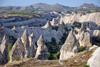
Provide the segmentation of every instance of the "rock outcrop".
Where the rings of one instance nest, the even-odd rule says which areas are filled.
[[[4,64],[5,62],[4,63],[4,58],[1,52],[0,53],[0,65]]]
[[[19,37],[13,46],[11,50],[9,55],[10,57],[10,62],[12,62],[12,59],[15,58],[19,57],[20,58],[24,58],[25,51],[24,46],[20,38]]]
[[[1,45],[0,49],[1,47],[1,52],[5,60],[7,60],[8,48],[9,41],[9,37],[5,34],[2,41]]]
[[[45,23],[45,27],[44,25],[43,28],[50,29],[52,29],[52,26],[49,20],[48,20],[46,24]]]
[[[100,47],[98,47],[94,52],[92,57],[88,60],[87,65],[89,65],[91,67],[100,67]]]
[[[36,48],[35,41],[35,37],[33,33],[29,36],[30,48],[29,52],[30,50],[30,55],[33,55],[35,58]]]
[[[66,39],[65,43],[63,44],[60,50],[60,60],[65,60],[71,57],[72,56],[73,56],[78,52],[78,48],[77,41],[72,31],[71,30],[67,38]]]
[[[48,49],[45,44],[44,41],[43,36],[41,35],[37,42],[38,48],[37,49],[35,58],[37,59],[44,60],[49,59],[47,57],[47,53]]]
[[[84,46],[88,47],[92,46],[91,42],[90,41],[90,34],[87,32],[84,33],[84,30],[81,34],[79,41],[80,46]]]
[[[24,43],[25,53],[25,58],[28,58],[29,54],[29,41],[28,36],[28,32],[29,31],[25,30],[21,38],[23,45]]]
[[[63,21],[60,21],[59,25],[58,23],[58,26],[60,29],[64,29],[65,27],[65,25]]]
[[[93,32],[93,36],[95,36],[99,38],[100,40],[100,30],[94,30]]]

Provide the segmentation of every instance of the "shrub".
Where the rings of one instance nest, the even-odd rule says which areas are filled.
[[[28,57],[33,58],[34,56],[32,54]]]
[[[48,58],[50,58],[50,52],[48,52],[47,55]]]
[[[53,53],[53,60],[55,60],[59,59],[59,53],[55,53],[54,55]]]
[[[85,50],[86,50],[86,46],[82,46],[80,47],[79,48],[79,52],[81,52]]]
[[[17,61],[21,58],[17,57],[15,58],[13,59]]]
[[[13,43],[9,43],[8,46],[8,57],[7,55],[8,61],[10,61],[9,53],[11,50],[13,46]]]
[[[89,67],[89,65],[84,65],[84,67]]]

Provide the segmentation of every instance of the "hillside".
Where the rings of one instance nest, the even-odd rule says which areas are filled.
[[[86,3],[78,7],[71,7],[58,4],[51,5],[43,3],[38,3],[36,4],[25,6],[6,6],[0,7],[0,10],[64,10],[69,9],[73,9],[77,8],[75,9],[80,8],[80,9],[83,8],[91,8],[98,7],[93,4],[86,4]]]

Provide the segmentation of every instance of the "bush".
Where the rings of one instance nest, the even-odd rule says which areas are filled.
[[[50,52],[48,52],[47,55],[48,58],[50,58]]]
[[[79,48],[79,52],[81,52],[85,50],[86,50],[86,46],[82,46],[80,47]]]
[[[8,61],[10,61],[9,53],[11,50],[13,46],[13,43],[9,43],[8,46],[8,57],[7,55]]]
[[[59,59],[59,53],[55,53],[57,54],[53,54],[53,60],[55,60]]]
[[[89,67],[89,65],[84,65],[84,67]]]
[[[21,58],[17,57],[12,60],[15,60],[17,61]]]
[[[33,58],[34,56],[32,54],[28,57]]]

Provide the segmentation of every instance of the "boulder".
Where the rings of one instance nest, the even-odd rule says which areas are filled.
[[[16,57],[22,58],[22,54],[24,58],[25,51],[24,46],[20,38],[19,37],[13,46],[9,54],[10,57],[10,61],[11,63],[13,58],[18,58]]]
[[[38,47],[36,53],[35,58],[40,60],[44,60],[48,59],[47,56],[48,49],[45,44],[44,41],[44,39],[42,35],[41,35],[37,42]]]
[[[91,67],[100,67],[100,47],[98,47],[94,52],[92,55],[94,55],[88,60],[87,65],[89,65]]]
[[[92,45],[90,41],[90,34],[87,32],[84,33],[84,31],[82,31],[79,41],[80,46],[82,46],[91,47]]]
[[[66,60],[72,56],[76,56],[75,55],[78,51],[78,46],[77,41],[72,31],[71,30],[67,38],[66,39],[65,43],[63,44],[60,50],[60,60]]]
[[[29,41],[28,36],[28,32],[29,31],[25,30],[21,38],[23,45],[24,43],[25,53],[25,58],[28,58],[29,54],[28,50],[29,52]]]

